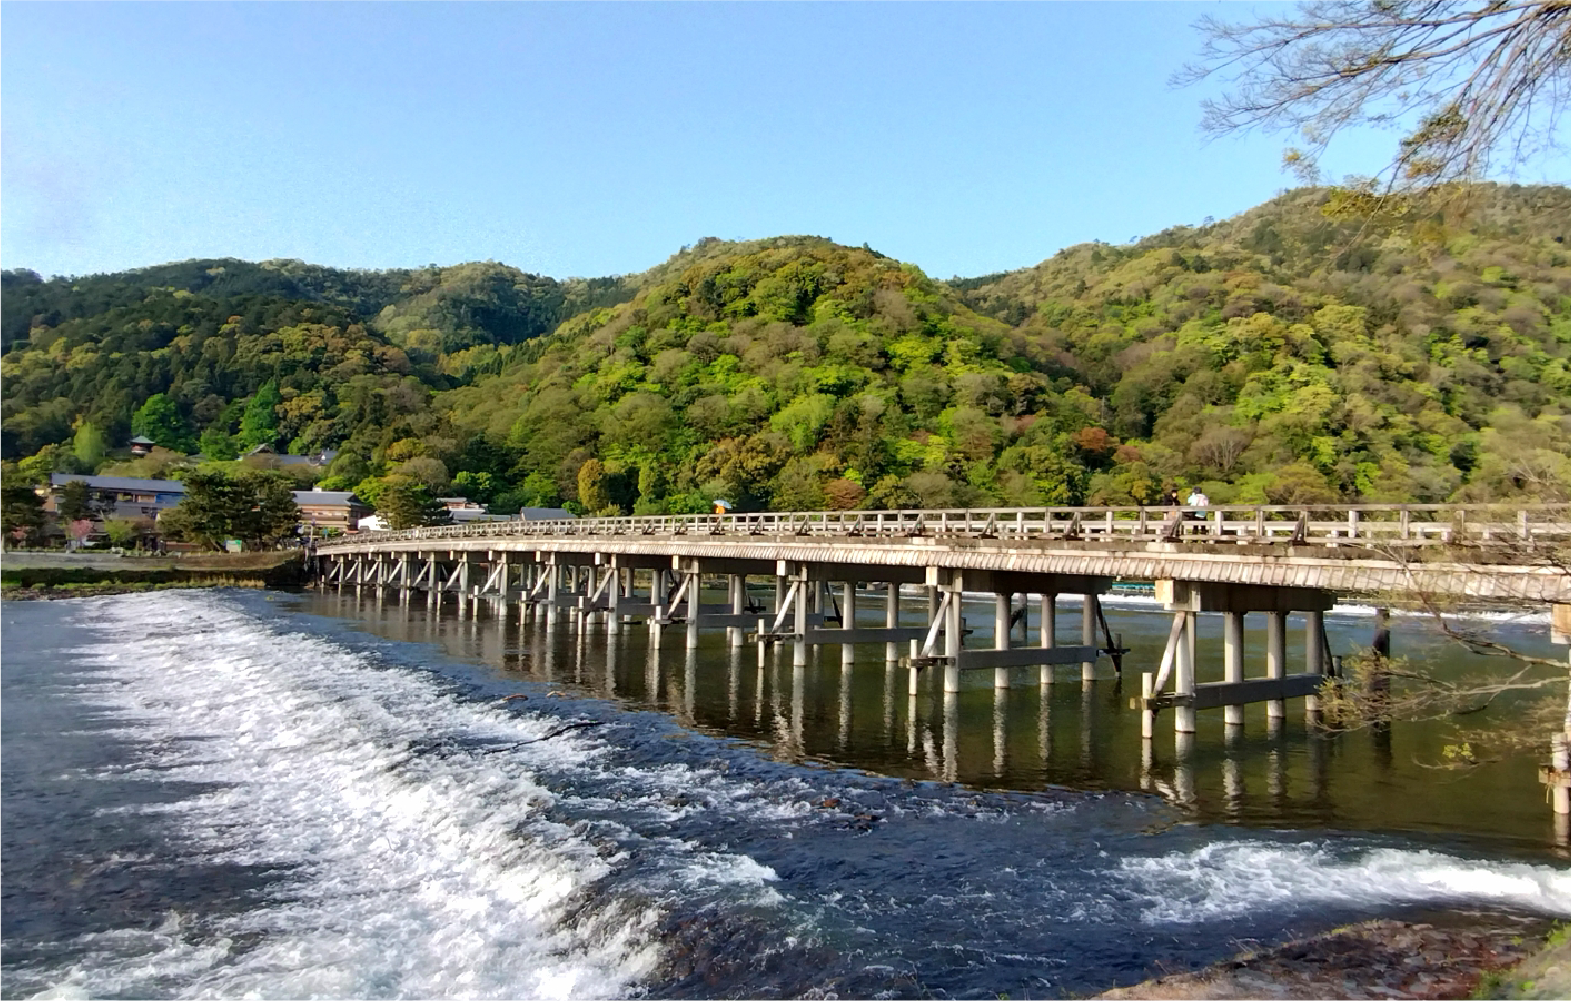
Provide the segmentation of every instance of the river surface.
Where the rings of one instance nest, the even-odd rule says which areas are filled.
[[[1531,753],[1445,769],[1446,725],[1418,724],[1329,736],[1306,728],[1297,700],[1277,733],[1252,706],[1241,739],[1226,740],[1217,711],[1202,712],[1192,751],[1180,759],[1165,715],[1149,756],[1143,754],[1129,686],[1111,679],[1035,684],[1034,669],[1020,669],[1005,693],[984,670],[949,700],[928,680],[908,699],[905,672],[885,670],[882,644],[860,648],[850,670],[832,646],[795,672],[788,650],[731,649],[715,630],[690,654],[676,630],[655,650],[641,624],[612,636],[445,608],[354,589],[338,593],[182,591],[3,606],[3,960],[4,997],[1071,997],[1215,961],[1240,948],[1370,917],[1466,908],[1571,917],[1571,870],[1556,840]],[[1150,602],[1111,600],[1107,618],[1129,648],[1130,674],[1155,667],[1169,624]],[[1486,668],[1417,618],[1397,617],[1396,652],[1455,673]],[[1533,653],[1556,657],[1541,616],[1492,620],[1493,635]],[[1370,641],[1370,609],[1331,612],[1327,630],[1337,653]],[[1201,616],[1200,663],[1215,664],[1221,625]],[[991,603],[968,604],[974,645],[988,645]],[[1263,624],[1250,623],[1247,662],[1258,672]],[[1063,644],[1079,615],[1065,603]],[[1511,712],[1509,697],[1475,718]]]

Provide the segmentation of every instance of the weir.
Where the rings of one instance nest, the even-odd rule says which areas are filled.
[[[1171,714],[1178,757],[1191,747],[1197,712],[1221,708],[1228,737],[1243,729],[1245,705],[1265,703],[1268,728],[1278,728],[1293,700],[1313,722],[1331,663],[1322,617],[1340,595],[1435,601],[1458,599],[1553,607],[1557,623],[1571,624],[1571,576],[1554,554],[1571,541],[1571,506],[1354,505],[1333,507],[1233,506],[1202,509],[1064,508],[666,516],[472,524],[353,535],[322,542],[317,565],[321,582],[455,595],[460,616],[473,618],[482,604],[505,616],[614,634],[641,620],[655,649],[674,631],[692,652],[703,630],[726,629],[729,648],[753,645],[761,669],[771,648],[789,648],[792,670],[802,671],[821,646],[838,646],[846,669],[857,664],[858,648],[877,647],[889,680],[904,671],[906,697],[915,699],[927,676],[951,709],[966,676],[988,671],[999,694],[1023,683],[1045,689],[1077,674],[1083,686],[1122,681],[1124,648],[1107,626],[1100,602],[1117,581],[1147,581],[1172,624],[1160,663],[1139,674],[1140,693],[1132,700],[1147,744],[1155,738],[1159,714]],[[1571,820],[1570,725],[1545,772],[1556,814]],[[1219,665],[1195,662],[1197,616],[1221,616],[1224,638]],[[990,642],[968,643],[966,602],[992,598]],[[1060,642],[1060,596],[1079,602],[1078,643]],[[1252,623],[1265,629],[1264,663],[1245,664],[1245,636]],[[1288,672],[1289,648],[1301,649],[1300,671]],[[1037,608],[1037,635],[1028,635],[1031,605]]]

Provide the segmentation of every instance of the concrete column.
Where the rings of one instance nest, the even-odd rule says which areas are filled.
[[[1149,742],[1154,738],[1155,722],[1155,712],[1146,705],[1155,695],[1155,675],[1149,671],[1141,674],[1141,696],[1142,700],[1141,719],[1141,736],[1144,741]],[[1149,761],[1145,766],[1145,771],[1149,772]],[[1148,749],[1145,756],[1150,757]]]
[[[788,578],[782,575],[777,575],[775,579],[775,588],[774,611],[777,615],[783,607],[789,587]]]
[[[1285,677],[1285,654],[1286,612],[1267,612],[1267,678],[1278,679]],[[1267,701],[1267,715],[1269,721],[1279,721],[1285,716],[1285,703],[1280,699]]]
[[[951,599],[946,612],[945,632],[945,649],[947,660],[944,671],[944,692],[957,694],[960,690],[960,672],[958,661],[963,641],[964,619],[961,599],[962,593],[958,588],[950,595]]]
[[[558,601],[560,589],[562,567],[555,563],[549,563],[542,567],[547,576],[546,585],[547,604],[546,609],[546,622],[548,627],[556,625],[558,614]]]
[[[701,573],[692,572],[688,574],[689,583],[687,597],[687,620],[686,625],[687,647],[690,651],[697,648],[699,640],[699,619],[701,604]]]
[[[1040,596],[1039,642],[1042,649],[1053,649],[1056,644],[1056,594],[1044,594]],[[1055,665],[1046,664],[1039,667],[1039,684],[1052,685],[1055,681]]]
[[[1174,679],[1174,694],[1179,695],[1193,695],[1195,683],[1193,637],[1195,621],[1194,612],[1182,612],[1184,619],[1183,631],[1175,652]],[[1174,708],[1174,732],[1179,735],[1195,733],[1195,711],[1192,707],[1179,705]]]
[[[745,613],[745,576],[734,574],[728,577],[729,602],[732,614],[739,615]],[[741,647],[743,640],[743,629],[739,626],[732,626],[727,629],[728,642],[731,647]]]
[[[1566,733],[1552,735],[1551,746],[1550,779],[1555,780],[1562,779],[1571,768],[1571,744]],[[1571,814],[1571,789],[1557,781],[1550,785],[1552,812],[1557,815]]]
[[[1010,646],[1010,616],[1012,609],[1012,593],[995,593],[994,650],[1008,650]],[[995,689],[1006,689],[1010,687],[1010,669],[1006,667],[995,668],[994,683]]]
[[[1244,613],[1227,611],[1224,615],[1224,681],[1231,683],[1241,682],[1243,678],[1243,653]],[[1224,706],[1224,723],[1233,726],[1241,726],[1244,721],[1244,707],[1240,705]]]
[[[846,581],[843,588],[842,625],[843,630],[850,630],[855,628],[856,620],[856,581]],[[842,665],[849,665],[854,663],[855,654],[854,643],[841,643]]]
[[[614,635],[619,634],[622,617],[619,610],[622,595],[624,570],[619,567],[610,567],[606,572],[610,574],[612,578],[608,588],[607,602],[609,607],[606,618],[608,634]]]
[[[943,703],[943,766],[942,777],[944,781],[953,782],[958,781],[958,688],[950,689],[946,687]]]
[[[1083,596],[1082,615],[1082,644],[1088,646],[1094,646],[1096,642],[1096,596],[1087,593]],[[1082,681],[1087,682],[1095,680],[1095,659],[1081,663]]]
[[[805,634],[807,627],[809,593],[815,586],[803,581],[796,585],[797,593],[793,609],[794,617],[794,630],[796,638],[793,644],[793,667],[798,668],[805,668],[807,661],[807,649]]]
[[[886,584],[885,623],[886,628],[898,628],[899,622],[899,584],[891,582]],[[886,642],[885,649],[886,664],[892,664],[898,661],[898,646],[896,642]]]
[[[1305,633],[1306,673],[1325,675],[1325,667],[1323,655],[1323,611],[1311,611],[1305,613],[1306,626]],[[1317,719],[1320,711],[1320,701],[1317,695],[1306,696],[1304,707],[1307,718]]]

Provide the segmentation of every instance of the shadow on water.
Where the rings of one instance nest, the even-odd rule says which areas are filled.
[[[1192,820],[1258,828],[1427,833],[1472,839],[1531,854],[1553,846],[1553,824],[1537,779],[1538,758],[1525,753],[1458,771],[1439,767],[1454,729],[1442,721],[1400,724],[1388,729],[1329,734],[1305,723],[1299,700],[1289,702],[1287,719],[1273,730],[1262,705],[1248,706],[1241,734],[1223,726],[1220,710],[1202,711],[1192,740],[1175,740],[1169,716],[1159,717],[1156,740],[1143,746],[1130,698],[1138,693],[1138,674],[1159,662],[1170,620],[1152,603],[1108,601],[1109,626],[1130,649],[1122,682],[1103,658],[1095,682],[1081,683],[1078,668],[1058,668],[1056,684],[1038,685],[1035,668],[1014,669],[1009,689],[995,688],[992,670],[968,672],[961,693],[942,693],[939,672],[921,671],[915,695],[908,695],[908,671],[886,663],[883,643],[860,646],[848,667],[838,646],[811,647],[806,668],[792,668],[790,647],[729,646],[725,630],[707,630],[692,652],[678,626],[655,644],[643,623],[624,624],[614,635],[601,623],[579,631],[565,615],[554,625],[482,602],[478,615],[460,617],[452,598],[434,605],[427,594],[349,588],[305,595],[303,610],[352,620],[388,640],[438,645],[449,657],[485,663],[501,681],[510,679],[669,714],[684,728],[750,743],[777,761],[854,768],[891,777],[952,782],[997,792],[1061,788],[1155,792]],[[1395,651],[1453,675],[1489,668],[1489,662],[1463,651],[1417,617],[1396,618]],[[1367,609],[1329,612],[1326,629],[1336,654],[1367,645],[1376,627]],[[1220,680],[1221,625],[1218,617],[1200,616],[1197,659],[1200,681]],[[1553,657],[1544,624],[1508,619],[1499,623],[1498,636],[1527,652]],[[991,646],[991,601],[967,601],[968,646]],[[1251,618],[1245,637],[1246,674],[1263,674],[1266,630]],[[1077,643],[1078,615],[1059,615],[1061,645]],[[1507,696],[1488,711],[1505,720],[1521,702]],[[1302,670],[1303,650],[1290,641],[1287,671]],[[918,621],[919,602],[907,601],[901,620]],[[1034,609],[1026,624],[1033,641],[1038,631]],[[1302,627],[1294,615],[1288,634],[1296,639]],[[880,609],[862,623],[882,625]]]

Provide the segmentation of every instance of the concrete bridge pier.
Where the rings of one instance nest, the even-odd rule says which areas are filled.
[[[557,624],[562,577],[565,567],[559,562],[556,553],[548,554],[547,563],[542,567],[546,575],[546,624],[549,629]]]
[[[1305,643],[1305,652],[1306,674],[1323,675],[1327,672],[1324,657],[1324,628],[1323,609],[1306,610]],[[1320,701],[1317,694],[1311,693],[1305,697],[1304,708],[1307,721],[1317,723],[1320,719]],[[1326,609],[1331,606],[1327,602]]]
[[[842,630],[854,634],[856,623],[857,582],[850,580],[843,582],[843,601],[841,611],[842,620],[841,625]],[[854,663],[855,655],[854,640],[848,637],[841,645],[841,660],[843,665],[848,667]]]
[[[1056,625],[1057,595],[1053,593],[1040,594],[1039,633],[1039,648],[1044,649],[1053,649],[1056,645]],[[1039,668],[1039,684],[1045,686],[1055,684],[1055,668],[1053,663],[1042,663]]]
[[[886,595],[885,610],[885,629],[894,630],[899,627],[899,616],[900,584],[896,582],[885,582]],[[899,643],[892,638],[885,645],[885,660],[887,665],[893,665],[899,660]]]
[[[1093,650],[1092,659],[1081,661],[1081,676],[1083,682],[1095,681],[1095,655],[1098,600],[1095,594],[1087,593],[1083,595],[1081,621],[1081,646]]]
[[[994,595],[994,649],[1002,651],[1010,649],[1011,639],[1011,621],[1013,594],[1001,592]],[[994,668],[994,688],[998,690],[1007,690],[1010,686],[1010,669],[1007,665]]]
[[[740,616],[745,612],[746,600],[746,592],[745,575],[737,574],[730,574],[725,577],[727,584],[727,601],[733,616]],[[728,625],[726,629],[727,637],[727,646],[731,648],[740,647],[743,641],[743,631],[741,625]]]

